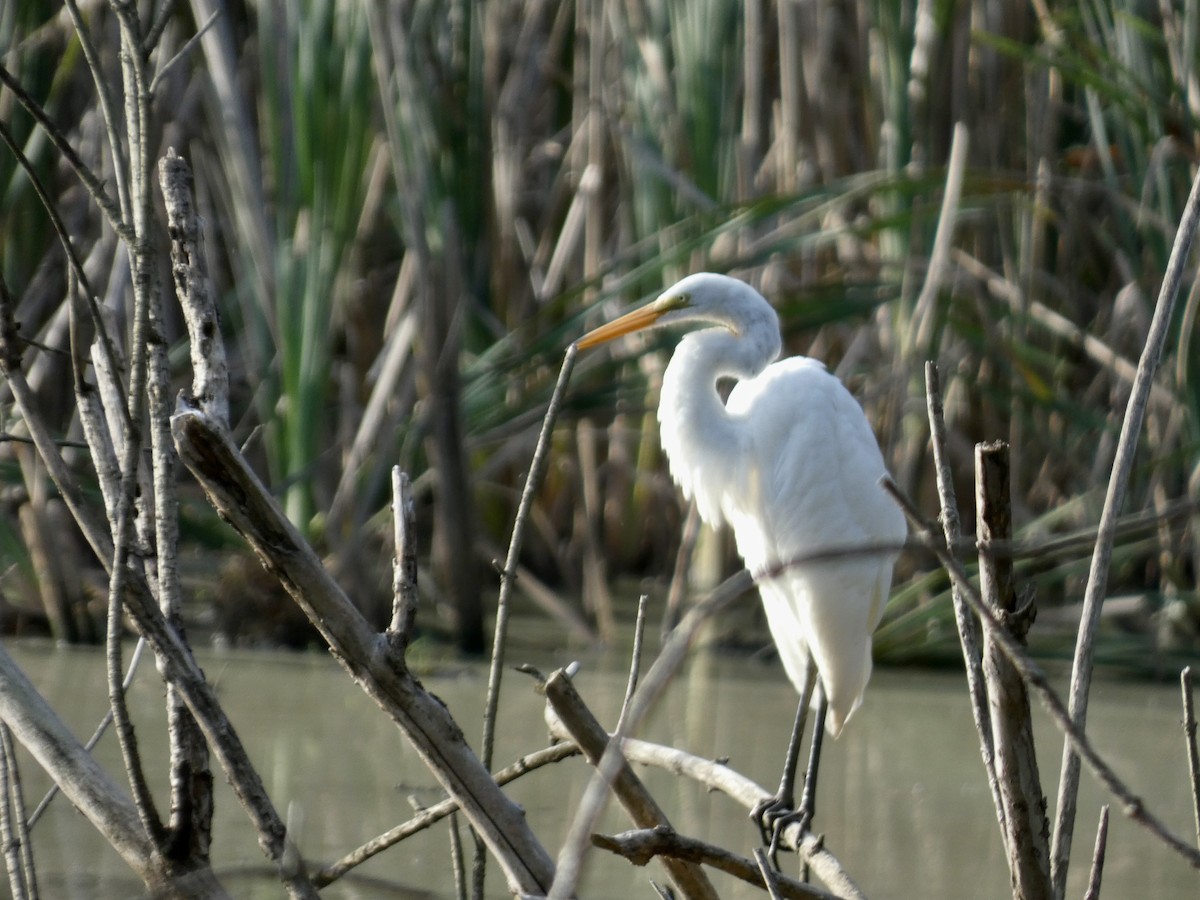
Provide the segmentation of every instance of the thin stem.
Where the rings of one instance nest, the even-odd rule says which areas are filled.
[[[36,900],[38,894],[28,827],[25,817],[20,780],[12,735],[7,725],[0,723],[0,837],[3,841],[5,861],[8,869],[10,889],[15,900]]]
[[[146,646],[146,641],[144,637],[139,637],[129,661],[125,677],[122,683],[123,688],[127,691],[135,676]],[[31,829],[41,817],[60,790],[58,784],[54,783],[50,786],[45,795],[30,815],[28,819],[28,825]],[[84,749],[90,751],[94,748],[113,721],[112,710],[110,706],[105,712],[89,740],[84,744]]]
[[[1087,889],[1084,896],[1084,900],[1099,900],[1106,851],[1109,815],[1109,806],[1106,804],[1101,807],[1100,816]]]
[[[393,467],[392,474],[393,502],[393,519],[395,556],[393,575],[393,610],[391,622],[388,628],[389,640],[397,643],[400,648],[407,647],[415,621],[418,606],[415,514],[408,475],[398,467]]]
[[[1169,334],[1174,306],[1187,267],[1192,243],[1200,218],[1200,173],[1198,169],[1180,221],[1126,409],[1100,520],[1097,539],[1092,558],[1077,641],[1070,690],[1070,715],[1073,723],[1081,734],[1085,727],[1096,635],[1103,601],[1119,511],[1124,501],[1153,381]],[[1052,881],[1057,898],[1064,897],[1076,809],[1080,761],[1069,740],[1064,746],[1051,853]]]
[[[956,581],[952,586],[952,602],[962,650],[973,717],[979,739],[982,759],[1002,833],[1007,833],[1004,810],[997,779],[991,721],[982,666],[982,652],[979,645],[979,627]],[[961,542],[961,526],[951,467],[946,453],[946,433],[939,372],[936,363],[927,360],[925,368],[927,407],[936,477],[940,501],[940,515],[947,548],[951,553]]]
[[[467,888],[464,864],[464,857],[461,838],[458,825],[457,811],[450,813],[448,827],[450,843],[451,863],[454,879],[456,900],[466,900],[467,894]]]
[[[779,873],[769,858],[767,851],[762,847],[756,847],[753,852],[755,861],[763,881],[763,885],[770,900],[783,900],[783,895],[780,890]]]
[[[1181,683],[1183,710],[1183,725],[1189,768],[1189,778],[1192,795],[1193,811],[1196,833],[1197,846],[1200,847],[1200,752],[1197,747],[1197,723],[1194,709],[1192,683],[1192,670],[1190,666],[1184,668],[1181,673]]]
[[[325,887],[368,860],[411,836],[429,828],[459,808],[454,799],[450,798],[423,809],[416,816],[380,835],[333,863],[313,874],[312,881],[317,888]],[[579,754],[579,748],[570,741],[562,741],[547,748],[529,754],[493,774],[496,784],[503,786],[530,772],[545,766]]]
[[[149,92],[153,95],[163,77],[177,64],[188,57],[199,45],[205,33],[216,23],[221,11],[218,9],[213,12],[199,29],[185,43],[182,48],[158,69],[150,83]],[[148,44],[157,39],[156,35],[150,34],[144,42]],[[163,21],[165,26],[165,17]]]
[[[1024,682],[1036,691],[1057,727],[1063,732],[1070,747],[1090,769],[1095,777],[1119,800],[1127,817],[1145,828],[1194,867],[1200,869],[1200,852],[1174,834],[1115,773],[1095,749],[1088,736],[1070,717],[1066,705],[1053,689],[1046,675],[1026,654],[982,600],[962,565],[945,547],[912,503],[888,477],[881,479],[882,486],[900,505],[916,531],[915,537],[940,560],[950,576],[961,585],[964,596],[998,646],[1020,674]]]
[[[69,264],[69,270],[87,300],[91,317],[106,360],[114,373],[121,371],[117,361],[117,355],[86,273],[78,258],[65,225],[53,201],[36,171],[3,122],[0,122],[0,137],[12,153],[28,178],[44,208],[57,235]],[[122,416],[128,416],[128,411],[123,405],[121,411]],[[79,373],[77,361],[74,368],[77,378]],[[73,299],[76,295],[73,289],[69,296]],[[123,390],[125,385],[118,383],[119,388]]]
[[[121,205],[107,194],[101,180],[82,160],[66,138],[36,101],[26,93],[16,78],[0,62],[0,83],[9,88],[22,106],[41,126],[63,158],[73,169],[97,204],[107,216],[110,224],[118,235],[127,240],[132,238],[132,228],[122,213]]]
[[[484,718],[480,757],[484,767],[490,769],[494,744],[495,724],[505,652],[510,600],[516,581],[517,567],[528,517],[548,463],[551,438],[578,350],[573,343],[567,349],[555,388],[548,406],[518,508],[505,563],[501,576]]]
[[[131,221],[132,215],[128,187],[128,173],[125,146],[121,140],[119,126],[120,120],[115,111],[110,83],[103,70],[97,51],[75,0],[65,0],[64,4],[70,17],[82,51],[96,89],[102,118],[105,124],[112,159],[113,175],[116,186],[121,214],[125,222]]]
[[[616,729],[621,732],[623,722],[628,713],[629,708],[636,689],[640,673],[641,658],[644,635],[648,596],[643,593],[639,598],[633,638],[633,644],[631,652],[630,669],[624,698]]]

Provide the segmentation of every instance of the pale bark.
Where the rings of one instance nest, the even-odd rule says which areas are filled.
[[[90,821],[149,888],[166,897],[217,898],[227,896],[206,865],[178,872],[159,854],[144,831],[138,812],[129,797],[96,762],[34,688],[0,644],[0,717],[75,807]]]
[[[992,630],[984,631],[983,664],[988,696],[997,779],[1003,811],[1001,817],[1014,897],[1018,900],[1052,900],[1049,865],[1049,831],[1036,756],[1028,695],[1020,674],[997,644]],[[1010,557],[993,553],[993,549],[1012,541],[1007,445],[998,443],[976,445],[977,539],[980,549],[980,594],[1015,641],[1022,643],[1032,615],[1030,610],[1018,610]]]
[[[374,631],[334,581],[248,465],[228,434],[199,410],[182,405],[171,422],[180,457],[196,477],[219,513],[246,538],[266,568],[277,577],[324,637],[336,657],[359,684],[400,727],[439,782],[457,802],[503,868],[511,891],[522,893],[544,894],[553,877],[553,863],[526,823],[523,811],[505,796],[467,744],[462,733],[444,705],[421,687],[384,635]]]
[[[543,685],[547,699],[560,720],[593,766],[598,766],[609,744],[609,736],[585,704],[567,675],[561,669],[552,674]],[[666,815],[626,761],[622,760],[611,782],[613,791],[638,829],[652,829],[662,826],[671,827]],[[682,895],[692,898],[716,898],[717,894],[702,867],[697,863],[665,855],[662,861]]]

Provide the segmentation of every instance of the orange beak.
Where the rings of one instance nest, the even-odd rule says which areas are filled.
[[[653,325],[669,310],[656,302],[627,313],[614,320],[587,333],[576,342],[577,347],[582,350],[607,342],[624,335],[648,328]]]

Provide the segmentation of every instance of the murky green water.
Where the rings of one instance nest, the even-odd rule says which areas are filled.
[[[871,898],[1005,898],[1012,894],[960,676],[884,669],[876,673],[864,706],[824,757],[817,823],[831,848]],[[300,849],[315,863],[327,862],[410,816],[409,796],[430,804],[438,795],[431,777],[397,731],[326,656],[208,652],[201,658],[277,804],[298,825]],[[728,757],[734,767],[765,785],[775,785],[793,710],[793,694],[777,665],[698,654],[641,736],[677,745],[707,757]],[[1177,686],[1104,682],[1095,690],[1090,719],[1096,742],[1113,766],[1179,834],[1192,832]],[[139,882],[61,797],[34,834],[45,897],[80,898],[138,896]],[[1113,810],[1103,897],[1195,898],[1200,876]],[[346,898],[450,896],[447,831],[442,825],[391,850],[358,870],[362,877],[327,889],[323,896]],[[105,708],[101,657],[93,651],[59,650],[41,644],[9,647],[47,697],[81,734],[87,735]],[[749,855],[757,838],[742,809],[727,799],[653,771],[646,779],[678,829]],[[277,897],[284,893],[264,870],[252,830],[218,773],[220,788],[214,850],[215,867],[237,897]],[[568,811],[575,808],[588,773],[579,759],[529,775],[510,788],[546,845],[556,853]],[[546,744],[542,705],[526,675],[508,674],[496,758],[499,765]],[[472,736],[477,734],[485,687],[484,667],[458,666],[423,678]],[[148,664],[132,691],[133,708],[156,787],[161,788],[161,683]],[[593,898],[653,897],[645,879],[663,874],[595,855],[582,896]],[[625,682],[619,659],[587,655],[576,683],[605,723],[613,723]],[[1070,896],[1081,897],[1102,794],[1086,774]],[[1061,745],[1042,716],[1038,719],[1044,783],[1056,783]],[[26,766],[26,790],[32,807],[45,785],[45,777]],[[722,897],[763,896],[715,875]],[[106,737],[100,757],[115,772],[119,772],[114,740]],[[612,809],[602,827],[613,832],[630,826]],[[532,661],[546,668],[568,661],[542,652]],[[489,896],[506,896],[493,865]]]

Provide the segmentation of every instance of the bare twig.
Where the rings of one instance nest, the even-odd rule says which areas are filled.
[[[160,182],[167,215],[168,234],[171,240],[172,273],[176,292],[188,328],[192,369],[192,393],[195,401],[208,415],[227,426],[229,421],[229,377],[218,309],[201,246],[201,232],[193,196],[191,169],[185,160],[171,148],[159,163]]]
[[[1098,827],[1087,889],[1084,896],[1084,900],[1099,900],[1106,850],[1109,815],[1109,806],[1106,804],[1101,807]]]
[[[41,179],[36,168],[32,165],[3,122],[0,122],[0,137],[21,166],[39,198],[63,249],[68,265],[68,283],[74,287],[69,296],[73,305],[77,295],[76,291],[82,291],[87,302],[91,320],[104,358],[113,373],[121,371],[117,361],[117,353],[107,329],[85,271],[77,255],[66,226],[54,202]],[[73,370],[76,380],[76,391],[80,389],[81,377],[78,365],[78,355],[83,349],[76,346],[73,350]],[[121,394],[120,416],[127,422],[128,412],[123,383],[117,386]],[[72,304],[72,317],[76,313]]]
[[[103,70],[97,50],[75,0],[65,0],[64,5],[69,15],[94,84],[109,143],[114,180],[116,184],[120,213],[126,223],[132,220],[129,195],[126,145],[121,138],[119,126],[120,118],[116,113],[111,82]],[[98,196],[93,192],[94,198],[103,209],[103,196]]]
[[[124,239],[131,240],[133,232],[130,225],[123,216],[120,204],[112,199],[105,190],[102,181],[83,161],[62,132],[52,121],[41,106],[23,88],[18,80],[0,63],[0,83],[11,90],[24,109],[37,121],[64,159],[80,179],[96,203],[107,216],[110,224],[116,233]]]
[[[362,863],[411,836],[430,827],[459,808],[456,801],[451,798],[425,808],[415,817],[391,829],[314,874],[313,881],[317,887],[325,887]],[[579,754],[580,750],[573,742],[563,741],[552,746],[527,755],[503,769],[497,771],[494,776],[497,784],[502,786],[545,765],[552,764]]]
[[[1003,807],[1004,841],[1015,896],[1027,900],[1051,900],[1049,862],[1048,827],[1035,750],[1028,697],[1023,680],[996,643],[992,629],[984,632],[983,665],[990,707],[996,778]],[[1030,610],[1018,611],[1011,561],[990,556],[988,549],[992,540],[1007,541],[1011,536],[1011,520],[1008,448],[1006,443],[976,444],[976,535],[980,550],[980,595],[1014,641],[1022,644],[1031,619]]]
[[[151,81],[149,91],[153,94],[164,76],[177,64],[188,57],[196,49],[204,35],[215,23],[221,11],[216,9],[201,26],[172,57],[160,66]],[[154,34],[149,34],[145,43],[150,43],[157,39]]]
[[[609,736],[593,715],[575,689],[569,677],[560,670],[552,674],[542,685],[547,701],[592,765],[597,767],[609,746]],[[613,791],[638,828],[671,827],[666,815],[625,760],[619,759],[610,782]],[[702,868],[694,863],[667,856],[663,861],[674,883],[687,898],[714,898],[718,896]],[[553,887],[549,896],[569,896],[557,894]]]
[[[389,639],[401,653],[411,640],[419,600],[417,592],[417,559],[415,513],[412,501],[410,481],[406,473],[398,467],[392,469],[394,541],[395,555],[393,570],[393,614],[388,630]]]
[[[626,690],[616,728],[617,732],[623,732],[622,724],[626,716],[637,686],[640,673],[641,658],[644,635],[648,597],[643,593],[639,598],[632,645],[629,676],[627,682]]]
[[[952,602],[962,650],[973,717],[980,742],[981,755],[1002,833],[1007,831],[996,773],[991,723],[982,668],[982,655],[979,644],[979,626],[962,594],[960,586],[955,581],[952,585]],[[948,550],[953,553],[961,539],[961,527],[951,468],[946,452],[946,435],[939,373],[936,363],[927,360],[925,368],[927,407],[936,477],[940,501],[940,518]]]
[[[1197,747],[1197,723],[1194,709],[1192,683],[1192,670],[1190,666],[1184,668],[1181,673],[1181,684],[1183,711],[1183,724],[1185,743],[1189,767],[1189,778],[1192,795],[1193,811],[1196,833],[1197,846],[1200,847],[1200,752]]]
[[[123,688],[127,691],[135,676],[146,645],[145,637],[139,637],[129,661],[125,677],[123,681]],[[28,818],[28,825],[31,829],[40,818],[59,791],[57,783],[51,785],[47,792]],[[91,751],[112,723],[112,711],[110,706],[105,712],[89,740],[84,745],[84,750]]]
[[[748,571],[743,570],[727,580],[691,610],[670,636],[636,693],[623,724],[630,733],[638,727],[684,659],[688,648],[702,624],[712,614],[732,602],[751,588],[753,581]],[[624,761],[618,746],[625,734],[617,732],[602,756],[580,802],[560,851],[556,875],[549,896],[565,898],[572,895],[576,888],[588,840],[603,809],[611,784]]]
[[[549,459],[550,441],[578,350],[573,343],[566,351],[557,382],[546,412],[519,504],[502,573],[497,607],[484,717],[480,756],[485,768],[491,768],[499,694],[504,663],[511,595],[516,583],[518,562],[528,518],[537,491],[540,486]]]
[[[1196,868],[1200,868],[1200,852],[1174,834],[1115,773],[1094,748],[1087,734],[1073,722],[1064,703],[1051,686],[1045,674],[1010,636],[992,612],[983,602],[962,566],[947,550],[911,502],[890,479],[885,477],[881,482],[884,488],[901,506],[916,532],[914,536],[928,549],[938,557],[952,579],[960,583],[964,596],[1028,686],[1034,689],[1072,749],[1089,768],[1095,776],[1121,803],[1126,816],[1143,827]]]
[[[1200,174],[1198,170],[1182,214],[1126,409],[1099,524],[1099,532],[1091,563],[1084,599],[1084,608],[1076,645],[1070,692],[1070,712],[1073,723],[1081,733],[1085,727],[1096,631],[1104,598],[1118,512],[1123,503],[1154,378],[1171,328],[1172,314],[1183,277],[1189,263],[1191,245],[1200,219]],[[1071,741],[1064,744],[1052,845],[1051,870],[1056,897],[1064,894],[1076,809],[1080,763]]]
[[[3,850],[9,878],[9,884],[14,900],[36,900],[38,894],[29,833],[26,823],[20,777],[11,732],[6,725],[0,723],[0,837],[3,841]]]
[[[458,824],[457,811],[452,811],[449,817],[448,826],[451,856],[451,867],[454,875],[455,893],[457,900],[467,900],[468,895],[464,856]]]
[[[592,846],[620,855],[636,866],[643,866],[656,857],[667,856],[678,859],[683,859],[717,869],[759,888],[771,885],[776,889],[772,896],[800,900],[828,900],[836,896],[825,891],[784,876],[774,870],[767,860],[766,871],[760,870],[755,861],[702,841],[682,835],[665,826],[625,832],[614,835],[592,835]],[[756,848],[756,857],[763,852],[761,848]]]
[[[780,888],[780,874],[772,864],[768,850],[762,847],[755,847],[754,852],[754,859],[761,877],[765,889],[772,900],[779,900],[782,896]]]

